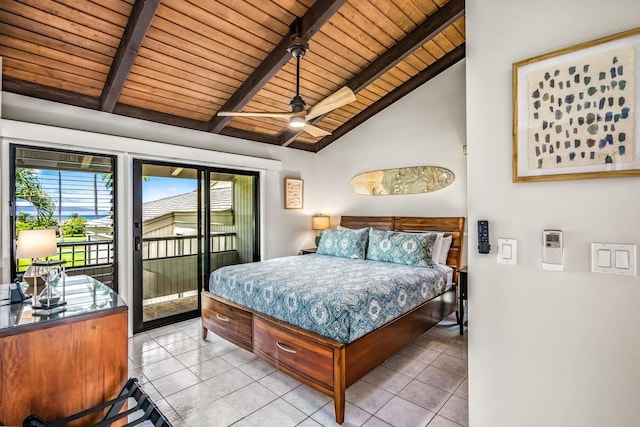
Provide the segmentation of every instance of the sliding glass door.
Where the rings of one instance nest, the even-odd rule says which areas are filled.
[[[134,160],[134,233],[133,237],[134,255],[134,331],[140,331],[200,315],[200,292],[206,288],[209,273],[222,266],[244,262],[251,262],[258,259],[257,173],[207,168],[192,165]]]

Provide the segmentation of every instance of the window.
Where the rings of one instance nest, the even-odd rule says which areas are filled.
[[[12,190],[12,224],[14,243],[21,230],[52,228],[57,230],[58,254],[50,259],[64,260],[67,274],[87,274],[116,289],[114,228],[116,211],[114,194],[115,157],[95,154],[11,145],[12,168],[14,172]],[[15,259],[15,244],[12,258],[14,278],[22,276],[32,260],[24,259]]]

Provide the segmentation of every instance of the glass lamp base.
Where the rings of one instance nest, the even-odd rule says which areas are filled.
[[[39,307],[44,308],[52,308],[60,305],[61,295],[57,292],[55,290],[49,283],[37,297],[37,303]]]
[[[33,307],[32,316],[37,317],[50,317],[55,315],[66,311],[66,302],[61,302],[57,306],[44,308],[45,307]]]
[[[51,316],[66,311],[66,301],[63,301],[60,294],[54,290],[53,286],[47,285],[44,289],[35,299],[35,303],[32,307],[33,311],[33,316]]]

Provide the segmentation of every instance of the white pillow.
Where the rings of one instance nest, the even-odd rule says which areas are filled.
[[[442,239],[442,243],[439,254],[438,263],[443,265],[447,265],[447,261],[448,253],[452,243],[452,236],[447,236]]]
[[[432,250],[432,254],[431,259],[432,259],[434,263],[439,263],[440,254],[443,240],[444,233],[440,232],[435,232],[436,236],[436,239],[433,245]]]

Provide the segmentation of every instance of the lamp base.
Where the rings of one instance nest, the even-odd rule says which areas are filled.
[[[321,239],[321,235],[317,236],[316,235],[315,242],[316,247],[318,247]]]
[[[61,295],[57,292],[56,292],[51,283],[47,283],[43,291],[39,294],[37,298],[37,302],[41,307],[46,308],[50,308],[58,306],[61,300]]]
[[[51,293],[47,293],[48,289],[44,289],[41,294],[34,298],[34,302],[32,304],[32,316],[49,316],[66,311],[66,307],[67,302],[61,299],[61,297],[58,293],[54,291],[52,285],[47,285],[51,287]]]
[[[43,317],[50,316],[61,313],[66,311],[66,302],[62,302],[54,306],[44,307],[40,306],[32,307],[33,309],[32,316],[37,317]]]
[[[66,305],[67,304],[66,300],[61,302],[46,304],[35,304],[35,306],[32,302],[32,309],[37,310],[48,310]]]

